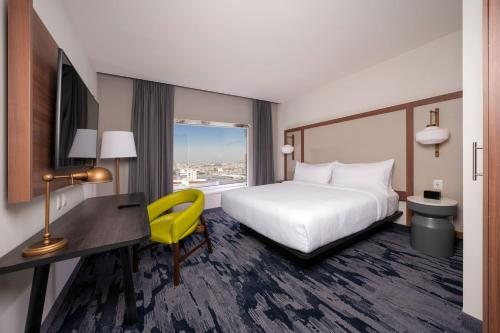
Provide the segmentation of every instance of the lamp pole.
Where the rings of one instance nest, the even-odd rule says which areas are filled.
[[[120,193],[120,158],[116,158],[115,161],[115,194],[119,195]]]

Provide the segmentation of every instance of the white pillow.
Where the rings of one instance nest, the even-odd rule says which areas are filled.
[[[323,184],[329,184],[332,174],[332,167],[333,163],[310,164],[298,162],[296,162],[294,176],[293,180],[298,181],[314,183]]]
[[[376,190],[384,193],[388,193],[392,190],[391,185],[392,171],[395,159],[391,159],[385,161],[373,163],[367,163],[345,164],[338,162],[333,163],[332,172],[331,184],[335,186],[346,187],[360,189]]]

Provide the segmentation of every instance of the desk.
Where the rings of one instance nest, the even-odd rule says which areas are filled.
[[[137,313],[132,275],[131,256],[131,247],[150,237],[150,229],[144,193],[132,193],[134,194],[115,195],[91,198],[82,202],[50,225],[50,231],[53,236],[66,238],[69,242],[67,247],[58,251],[35,257],[23,257],[22,252],[25,247],[42,238],[43,230],[38,233],[20,245],[0,259],[0,274],[7,273],[30,268],[34,268],[34,273],[26,323],[25,332],[39,332],[40,328],[50,265],[51,263],[107,251],[119,248],[124,277],[124,288],[126,308],[126,321],[133,324],[137,319]],[[140,206],[118,209],[118,206],[130,202],[139,202]],[[42,216],[39,224],[44,224]]]

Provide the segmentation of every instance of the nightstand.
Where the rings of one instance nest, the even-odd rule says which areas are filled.
[[[458,202],[452,199],[447,198],[443,198],[439,200],[430,199],[426,199],[421,196],[411,196],[407,198],[408,208],[414,212],[411,229],[411,246],[415,249],[425,254],[438,257],[451,257],[454,253],[454,244],[455,238],[454,227],[450,218],[456,215]]]

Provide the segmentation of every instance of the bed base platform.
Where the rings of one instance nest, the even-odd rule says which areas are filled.
[[[339,251],[372,234],[380,227],[390,222],[393,222],[399,218],[404,213],[401,211],[396,211],[395,213],[381,220],[376,221],[366,228],[355,233],[345,237],[324,245],[321,247],[309,253],[305,253],[288,247],[268,238],[240,222],[240,231],[249,232],[264,242],[268,243],[287,254],[288,254],[304,263],[313,262],[321,259],[328,255]]]

